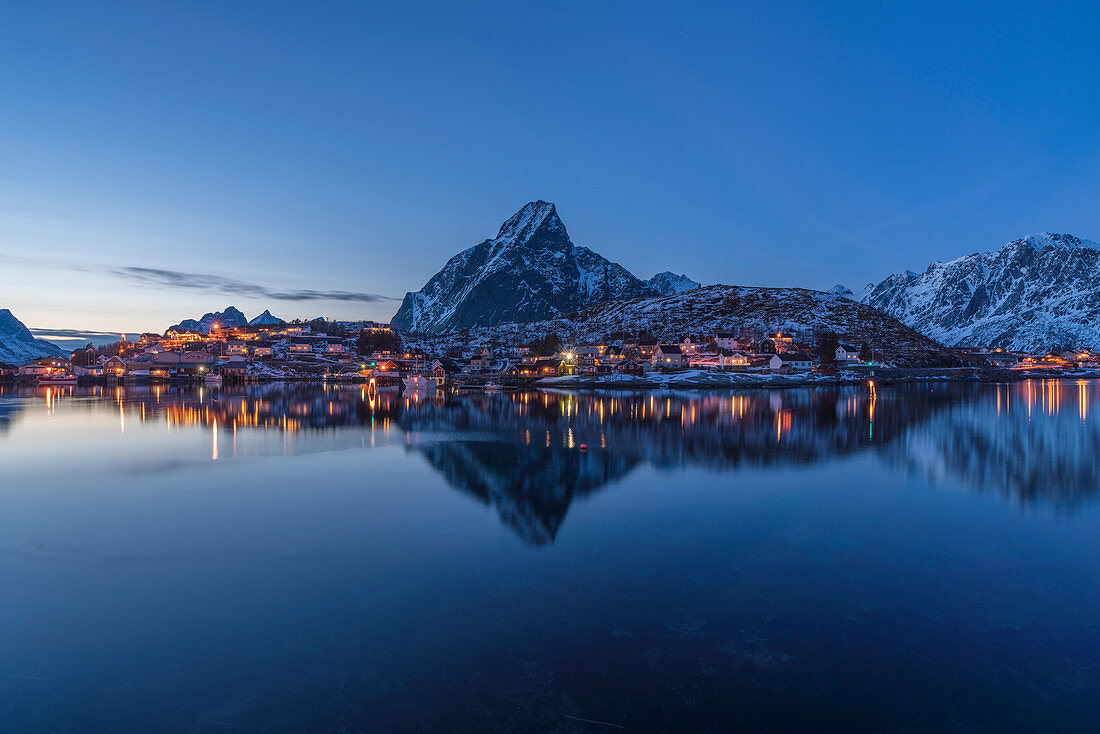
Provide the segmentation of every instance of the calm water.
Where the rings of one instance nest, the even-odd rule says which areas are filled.
[[[1009,386],[937,385],[828,389],[722,394],[659,393],[594,396],[546,393],[407,401],[393,393],[372,398],[357,388],[267,387],[238,392],[135,388],[118,391],[0,389],[0,730],[7,732],[373,732],[1096,731],[1100,705],[1100,384],[1037,381]]]

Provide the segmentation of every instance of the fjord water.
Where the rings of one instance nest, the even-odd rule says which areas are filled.
[[[1100,718],[1100,387],[1096,382],[1038,381],[1008,385],[939,384],[723,393],[581,394],[541,392],[414,399],[352,387],[270,386],[218,391],[151,387],[0,390],[0,723],[11,732],[358,732],[1085,731]]]

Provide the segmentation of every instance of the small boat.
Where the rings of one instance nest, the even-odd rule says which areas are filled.
[[[504,390],[503,386],[498,383],[490,382],[484,385],[485,392],[500,392]]]
[[[402,379],[406,390],[413,390],[426,392],[435,390],[436,385],[435,381],[424,375],[419,373],[411,373]]]
[[[70,373],[57,373],[59,374],[41,375],[37,378],[38,385],[55,386],[78,385],[78,378]]]
[[[219,374],[209,373],[204,378],[204,384],[221,385],[223,381],[223,377]]]

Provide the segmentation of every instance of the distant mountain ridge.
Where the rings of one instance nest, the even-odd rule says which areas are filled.
[[[701,283],[693,280],[682,274],[678,275],[669,271],[665,271],[656,275],[645,282],[656,295],[672,295],[692,290],[701,287]]]
[[[573,244],[554,204],[541,200],[528,203],[502,225],[497,235],[453,256],[418,292],[408,292],[390,324],[397,330],[439,333],[471,327],[549,319],[605,301],[651,296],[699,286],[686,277],[663,272],[649,282],[639,279],[622,266],[603,257],[588,248]]]
[[[187,331],[195,331],[204,334],[208,334],[215,323],[222,328],[229,328],[249,325],[248,321],[244,314],[234,306],[228,306],[223,311],[206,313],[199,319],[186,319],[175,325],[168,328],[168,330]]]
[[[1100,244],[1068,234],[1038,233],[1015,240],[994,251],[975,253],[947,262],[932,262],[922,274],[911,271],[895,274],[851,297],[885,312],[944,344],[992,347],[1038,352],[1081,347],[1100,348]]]
[[[9,309],[0,309],[0,362],[11,364],[20,364],[40,357],[68,357],[69,353],[48,341],[36,338],[19,319],[15,317]]]

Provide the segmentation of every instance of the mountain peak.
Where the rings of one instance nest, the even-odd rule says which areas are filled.
[[[409,292],[391,322],[393,328],[405,331],[444,332],[481,325],[545,320],[604,301],[653,295],[650,286],[619,265],[584,247],[573,245],[553,203],[537,200],[525,205],[502,225],[496,238],[486,240],[455,255],[418,292]]]
[[[508,239],[515,243],[524,243],[533,238],[536,232],[543,230],[556,234],[563,238],[568,238],[564,225],[558,215],[554,203],[538,200],[526,204],[500,227],[496,240]]]
[[[1053,247],[1064,250],[1093,249],[1100,249],[1100,244],[1079,238],[1073,235],[1046,232],[1030,234],[1022,238],[1008,243],[1006,247],[1017,245],[1026,245],[1040,251],[1047,247]]]
[[[249,326],[258,326],[277,325],[283,323],[283,320],[276,317],[271,314],[270,310],[265,309],[261,314],[248,322]]]

